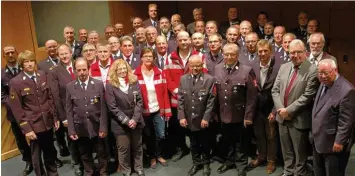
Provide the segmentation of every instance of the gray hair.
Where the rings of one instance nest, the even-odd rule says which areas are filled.
[[[337,69],[337,65],[335,61],[332,59],[324,59],[320,61],[318,66],[322,65],[326,65],[326,64],[330,65],[332,69]]]
[[[291,41],[289,45],[289,49],[291,46],[298,45],[302,46],[304,51],[306,50],[306,49],[305,45],[303,41],[298,39],[295,39]]]

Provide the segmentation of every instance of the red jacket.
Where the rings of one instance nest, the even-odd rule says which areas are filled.
[[[160,114],[168,119],[172,116],[169,99],[167,85],[165,75],[157,66],[153,66],[154,76],[154,85],[158,102],[160,109]],[[142,95],[143,101],[143,109],[144,107],[143,114],[144,116],[148,116],[150,115],[148,103],[148,94],[146,86],[142,72],[142,66],[138,66],[134,72],[134,73],[137,77],[140,87]]]
[[[90,76],[95,79],[100,80],[104,83],[104,86],[108,81],[109,77],[107,74],[107,78],[106,80],[102,80],[100,66],[99,67],[100,60],[97,60],[97,61],[93,63],[90,67]],[[109,68],[110,70],[111,65],[112,65],[114,61],[110,56],[109,61]],[[107,71],[109,72],[109,70]]]
[[[177,93],[172,92],[179,87],[180,81],[181,76],[189,72],[188,62],[186,63],[186,67],[184,67],[183,62],[178,53],[178,48],[177,50],[171,53],[168,57],[168,63],[169,64],[164,67],[164,72],[166,76],[168,87],[171,97],[171,106],[173,107],[177,107]],[[197,54],[201,56],[204,63],[203,66],[203,72],[207,74],[207,69],[205,61],[203,54],[197,51],[193,50],[190,56],[192,55],[196,55]]]

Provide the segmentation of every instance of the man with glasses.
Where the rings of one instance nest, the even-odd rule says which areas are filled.
[[[257,43],[259,39],[258,36],[258,34],[254,32],[250,32],[252,33],[249,33],[245,36],[246,50],[242,50],[239,55],[239,61],[242,63],[252,67],[253,65],[258,64],[259,60],[259,57],[257,51]]]
[[[248,162],[248,148],[253,134],[250,125],[252,125],[256,105],[257,93],[255,75],[252,68],[238,61],[239,48],[236,44],[228,43],[223,48],[223,53],[224,61],[215,67],[215,73],[217,93],[221,123],[221,131],[222,135],[221,144],[221,151],[226,157],[224,163],[217,171],[220,175],[221,174],[232,168],[236,168],[236,143],[241,139],[241,153],[243,154],[238,165],[238,176],[246,176],[246,169]]]
[[[280,139],[284,162],[284,168],[283,175],[287,176],[292,175],[306,175],[307,173],[306,164],[307,156],[307,143],[309,130],[311,127],[311,115],[313,102],[319,83],[317,79],[317,74],[316,67],[309,62],[306,58],[306,48],[304,44],[301,40],[295,39],[289,45],[289,54],[292,61],[281,66],[272,89],[272,95],[275,106],[276,119],[279,125]]]
[[[325,45],[325,38],[323,34],[324,33],[313,33],[315,34],[311,34],[309,40],[310,52],[308,53],[307,54],[308,59],[311,63],[316,65],[317,66],[320,61],[326,59],[330,59],[334,60],[337,65],[337,61],[335,57],[329,54],[323,50]]]

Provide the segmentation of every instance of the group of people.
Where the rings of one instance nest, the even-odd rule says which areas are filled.
[[[309,20],[305,12],[298,13],[299,27],[286,34],[285,26],[277,26],[269,20],[266,12],[260,12],[257,19],[258,25],[253,29],[249,20],[240,21],[237,7],[228,8],[228,21],[218,24],[214,21],[204,22],[202,8],[193,9],[194,22],[185,27],[179,14],[172,15],[171,19],[162,16],[158,21],[158,6],[152,3],[148,7],[149,19],[143,21],[138,16],[132,19],[133,33],[125,35],[122,22],[105,28],[105,42],[101,40],[97,31],[79,30],[79,40],[75,40],[75,32],[73,26],[66,26],[62,32],[66,43],[60,44],[51,39],[44,44],[49,57],[38,63],[34,53],[27,50],[19,53],[12,44],[2,48],[7,63],[1,74],[1,99],[7,108],[7,116],[26,165],[23,174],[28,175],[33,169],[37,176],[47,175],[52,176],[58,175],[57,168],[63,165],[57,156],[58,152],[54,145],[56,140],[60,156],[71,156],[75,176],[109,175],[108,164],[117,160],[119,171],[125,176],[135,172],[140,176],[144,176],[143,157],[148,157],[150,168],[155,169],[158,163],[168,167],[167,155],[175,162],[191,152],[192,166],[188,172],[189,176],[195,175],[201,169],[204,176],[211,175],[210,163],[213,159],[223,164],[216,171],[221,174],[235,167],[239,176],[245,176],[250,169],[266,164],[266,174],[272,174],[276,168],[276,159],[284,162],[283,176],[297,175],[303,176],[312,172],[317,176],[344,176],[351,148],[355,140],[355,90],[352,84],[339,74],[336,58],[327,53],[326,37],[318,31],[318,20]],[[307,168],[307,156],[313,156],[313,172]],[[190,147],[186,142],[186,135],[190,140]],[[94,159],[98,159],[99,164],[95,166]]]

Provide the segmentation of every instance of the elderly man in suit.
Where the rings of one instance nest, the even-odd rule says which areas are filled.
[[[210,168],[210,145],[207,128],[211,119],[211,114],[214,107],[216,93],[215,82],[215,78],[208,74],[202,72],[203,66],[203,61],[201,56],[198,55],[194,55],[189,58],[189,67],[191,71],[191,74],[186,74],[182,76],[178,90],[178,117],[181,126],[189,129],[191,145],[191,150],[193,165],[187,174],[191,176],[195,175],[199,169],[203,168],[203,176],[210,176],[211,169]]]
[[[265,33],[264,30],[264,26],[267,21],[268,23],[268,14],[266,12],[262,11],[258,13],[257,19],[257,23],[259,23],[255,26],[254,30],[257,34],[259,38],[264,38]]]
[[[23,133],[30,142],[32,161],[33,166],[36,176],[48,175],[49,176],[58,176],[57,168],[55,163],[56,155],[56,151],[53,142],[53,128],[58,129],[60,124],[58,120],[56,111],[54,107],[53,99],[47,80],[46,74],[42,71],[36,69],[37,60],[34,53],[27,50],[19,54],[19,65],[24,70],[10,81],[10,94],[9,105],[17,122]],[[42,168],[42,153],[45,169]]]
[[[258,94],[257,97],[257,107],[256,114],[254,122],[254,132],[256,137],[258,152],[259,154],[256,160],[251,161],[250,165],[253,167],[257,167],[266,162],[267,160],[267,166],[266,171],[269,175],[274,172],[276,168],[275,162],[276,160],[277,145],[276,140],[276,131],[277,124],[273,117],[272,109],[274,105],[272,99],[271,90],[275,81],[280,66],[275,62],[275,58],[272,55],[272,45],[266,40],[260,40],[257,44],[257,51],[260,59],[259,64],[253,64],[253,70],[255,71],[256,77]]]
[[[217,96],[219,104],[219,109],[221,121],[221,130],[222,136],[221,143],[223,151],[226,157],[222,166],[218,168],[217,172],[221,174],[232,168],[236,168],[236,142],[241,139],[241,152],[243,156],[240,158],[240,162],[238,168],[238,176],[246,176],[246,169],[248,161],[248,152],[252,135],[252,129],[250,126],[253,122],[255,108],[257,97],[257,93],[255,75],[252,68],[238,61],[238,55],[239,49],[237,45],[232,43],[228,43],[223,48],[224,61],[215,67],[215,73],[217,92]]]
[[[317,66],[320,61],[324,59],[330,59],[334,60],[337,65],[337,61],[335,57],[329,54],[323,50],[325,45],[325,38],[323,33],[318,32],[310,35],[309,40],[310,51],[311,52],[307,53],[308,57],[308,59],[311,63],[316,65]]]
[[[241,36],[238,41],[239,45],[238,46],[240,47],[240,51],[241,51],[245,50],[246,46],[245,38],[248,33],[252,32],[253,28],[252,29],[252,25],[250,21],[245,20],[240,23],[240,32]]]
[[[158,8],[157,4],[149,4],[148,7],[148,12],[149,18],[144,21],[143,22],[143,26],[145,27],[152,26],[158,29],[159,28],[158,13]]]
[[[319,83],[317,79],[317,72],[316,67],[309,62],[306,58],[306,49],[304,44],[301,40],[295,39],[289,45],[289,51],[291,59],[291,62],[281,65],[281,66],[272,89],[272,95],[275,107],[276,115],[276,119],[279,124],[280,139],[284,162],[284,168],[283,175],[287,176],[290,175],[298,175],[302,176],[307,174],[306,166],[307,152],[307,141],[309,129],[311,128],[311,113],[313,102]]]
[[[71,26],[66,26],[64,29],[63,35],[65,39],[65,43],[71,48],[73,55],[72,53],[72,57],[74,60],[78,57],[81,56],[82,52],[82,48],[84,44],[84,42],[78,41],[76,41],[74,35],[75,35],[75,31],[73,27]]]
[[[318,90],[312,112],[313,162],[315,176],[345,176],[345,171],[349,157],[350,151],[354,143],[355,131],[355,90],[353,85],[337,72],[337,66],[334,60],[328,58],[320,61],[318,67],[318,75],[321,85]]]
[[[108,43],[110,47],[111,57],[114,61],[115,60],[121,57],[121,53],[120,48],[119,38],[115,36],[113,36],[108,39]]]
[[[287,34],[283,35],[282,44],[282,50],[279,50],[282,52],[275,52],[274,55],[277,63],[281,65],[285,63],[287,63],[291,61],[291,59],[289,55],[289,44],[297,37],[294,34],[290,33],[285,33]]]
[[[170,52],[168,50],[168,45],[166,37],[161,35],[156,38],[155,46],[156,44],[156,55],[155,64],[162,70],[164,70],[165,67],[168,63],[168,57],[170,54]]]
[[[54,40],[47,40],[45,44],[45,48],[48,55],[48,58],[42,60],[38,65],[38,69],[44,71],[47,75],[50,70],[51,70],[58,64],[57,51],[58,43]]]
[[[297,39],[301,39],[301,40],[306,37],[307,37],[307,28],[308,18],[308,14],[306,12],[300,11],[302,12],[299,12],[297,17],[299,26],[298,27],[293,29],[292,31],[297,37]]]
[[[107,176],[107,170],[108,156],[107,154],[104,139],[107,134],[107,130],[108,126],[107,121],[107,112],[106,101],[104,101],[104,87],[101,81],[94,79],[89,76],[89,63],[83,58],[78,58],[74,64],[77,78],[66,85],[66,113],[68,124],[68,132],[71,139],[77,142],[80,154],[84,167],[85,175],[90,176],[99,175],[95,173],[94,160],[92,155],[94,147],[96,150],[98,155],[99,165],[98,171],[100,176]]]
[[[5,68],[1,68],[1,102],[6,108],[7,119],[11,124],[11,129],[14,135],[18,149],[22,155],[22,160],[26,162],[25,167],[23,171],[23,175],[26,176],[32,172],[33,168],[31,158],[31,150],[26,140],[25,136],[22,132],[20,127],[17,122],[11,110],[9,105],[10,95],[9,93],[10,89],[9,84],[11,79],[18,75],[21,70],[17,62],[18,58],[17,59],[18,54],[15,47],[11,45],[8,45],[3,48],[4,57],[7,61]]]
[[[283,53],[282,43],[284,34],[286,33],[286,30],[284,26],[277,26],[274,28],[273,35],[273,39],[272,43],[273,49],[273,53],[276,57],[276,54],[281,53]]]
[[[239,53],[239,57],[238,61],[239,61],[242,63],[251,67],[256,64],[258,64],[259,56],[258,57],[257,47],[257,43],[259,40],[257,33],[253,32],[249,32],[251,33],[246,34],[245,38],[246,48],[247,49],[243,50]]]
[[[120,48],[122,55],[122,59],[123,59],[134,69],[140,65],[140,56],[137,54],[133,52],[135,47],[134,48],[133,41],[132,37],[128,36],[123,36],[125,37],[120,38]]]

